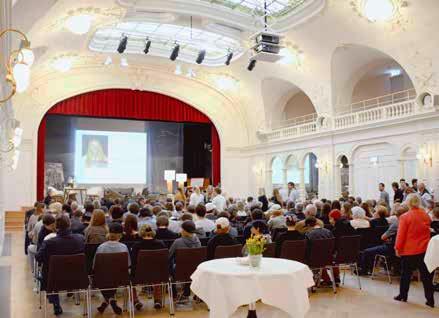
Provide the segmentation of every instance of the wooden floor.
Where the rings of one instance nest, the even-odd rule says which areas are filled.
[[[372,317],[399,318],[404,317],[439,318],[439,308],[432,309],[424,305],[423,289],[419,283],[413,283],[410,292],[408,303],[401,303],[393,301],[392,297],[398,293],[398,283],[396,279],[391,286],[383,279],[373,281],[367,278],[362,279],[363,289],[359,290],[353,277],[346,276],[346,285],[338,289],[338,293],[334,295],[330,289],[323,289],[310,296],[311,309],[305,318],[361,318]],[[32,291],[33,287],[30,268],[27,259],[23,253],[23,238],[21,232],[11,232],[11,256],[0,256],[0,318],[31,318],[43,317],[42,311],[38,309],[38,296]],[[177,311],[176,317],[189,318],[208,318],[208,311],[204,305],[195,305],[194,310],[183,308]],[[62,300],[62,305],[65,312],[61,317],[82,317],[82,306],[75,306],[73,300],[64,298]],[[167,309],[157,311],[153,309],[151,301],[142,300],[147,304],[145,309],[136,313],[136,317],[169,317]],[[263,318],[268,317],[273,318],[286,316],[271,307],[258,303],[258,317]],[[93,312],[94,317],[120,317],[113,314],[109,308],[104,315],[97,313],[96,307],[100,302],[100,296],[93,296],[94,307]],[[233,317],[246,317],[246,309],[242,308],[235,313]],[[48,317],[53,317],[51,305],[48,309]],[[439,293],[435,293],[436,303],[439,306]]]

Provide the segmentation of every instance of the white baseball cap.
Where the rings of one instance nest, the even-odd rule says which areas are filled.
[[[217,208],[216,207],[213,203],[207,203],[205,207],[207,212],[211,211]]]
[[[230,225],[230,223],[228,219],[224,217],[222,217],[218,218],[215,222],[215,226],[216,225],[218,229],[218,224],[221,229],[223,229],[228,228]]]

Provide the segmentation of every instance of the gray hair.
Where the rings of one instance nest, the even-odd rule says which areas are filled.
[[[317,212],[316,206],[312,204],[308,204],[305,209],[305,215],[310,216],[316,216]]]
[[[352,208],[352,215],[353,219],[365,219],[366,215],[366,213],[364,209],[358,206]]]

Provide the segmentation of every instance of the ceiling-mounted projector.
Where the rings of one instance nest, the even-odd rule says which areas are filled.
[[[251,59],[268,62],[275,62],[281,59],[280,50],[283,48],[282,43],[283,36],[273,33],[266,31],[262,31],[253,37],[255,43],[251,50],[252,54]]]

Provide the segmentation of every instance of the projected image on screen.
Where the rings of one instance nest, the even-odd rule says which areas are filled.
[[[82,184],[145,184],[147,177],[146,169],[147,165],[147,133],[142,133],[107,131],[99,131],[75,130],[75,178],[77,183]]]

